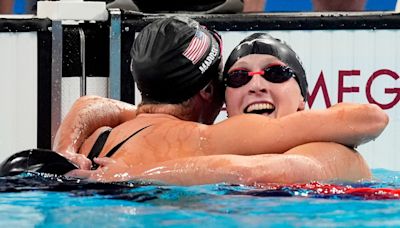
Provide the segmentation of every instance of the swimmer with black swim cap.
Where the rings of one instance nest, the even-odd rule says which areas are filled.
[[[141,93],[143,102],[156,104],[171,103],[176,104],[187,100],[193,96],[202,89],[213,79],[217,79],[221,74],[222,69],[221,62],[221,41],[218,34],[206,29],[197,22],[189,18],[175,16],[166,19],[162,19],[154,22],[145,27],[138,35],[133,44],[131,51],[131,72],[138,87]]]
[[[228,71],[232,66],[235,62],[241,58],[251,54],[261,54],[270,55],[274,56],[283,62],[287,64],[294,72],[296,76],[295,78],[299,85],[301,90],[301,94],[306,102],[308,98],[307,88],[308,90],[308,85],[304,68],[300,59],[296,53],[292,49],[289,45],[284,42],[265,33],[254,33],[243,40],[237,45],[231,53],[227,60],[225,64],[224,73],[224,79],[226,82],[228,75]]]
[[[137,38],[132,49],[132,72],[143,97],[143,101],[139,106],[135,118],[122,122],[115,118],[121,113],[120,108],[113,108],[105,102],[101,102],[102,110],[97,110],[93,113],[104,114],[103,110],[112,110],[104,125],[97,125],[96,132],[89,137],[81,148],[80,154],[91,149],[101,126],[109,126],[114,127],[105,143],[104,148],[94,161],[101,166],[95,170],[75,170],[72,175],[99,181],[119,181],[141,179],[156,180],[168,183],[185,185],[218,183],[222,182],[238,184],[273,183],[297,183],[315,180],[357,180],[370,177],[369,170],[362,158],[348,147],[373,139],[378,136],[385,126],[384,112],[370,105],[340,105],[330,110],[297,112],[297,106],[304,101],[300,87],[293,76],[296,69],[288,70],[289,61],[285,62],[274,55],[266,54],[249,54],[237,60],[227,72],[229,77],[226,82],[229,88],[217,87],[222,84],[219,80],[218,70],[219,60],[213,59],[213,44],[218,44],[212,35],[191,19],[174,17],[157,21],[145,28]],[[259,115],[241,115],[233,116],[214,125],[207,125],[213,122],[221,107],[224,96],[218,97],[221,91],[236,91],[247,92],[264,83],[270,87],[263,103],[250,103],[246,110],[275,105],[275,118],[269,118]],[[74,120],[74,116],[93,116],[90,107],[87,115],[82,114],[82,107],[79,103],[73,106],[72,115],[66,115],[67,120]],[[208,37],[198,49],[192,55],[191,48],[203,37]],[[237,74],[240,80],[229,81],[234,70],[245,71]],[[85,123],[93,120],[83,121],[79,118],[74,121],[66,122],[67,126],[74,126],[72,122]],[[110,149],[114,152],[111,158],[104,157]],[[279,118],[283,109],[288,118]],[[248,99],[244,93],[240,93],[238,98]],[[246,58],[247,64],[236,68]],[[283,74],[274,74],[275,78],[264,77],[278,72]],[[348,121],[352,121],[352,128],[348,128]],[[281,104],[285,103],[290,105],[285,108]]]
[[[265,33],[256,33],[247,37],[238,44],[231,53],[226,63],[223,78],[226,87],[225,96],[228,115],[231,116],[246,113],[262,114],[274,118],[282,117],[299,111],[304,110],[308,95],[307,90],[308,86],[304,69],[300,60],[296,53],[284,42]]]

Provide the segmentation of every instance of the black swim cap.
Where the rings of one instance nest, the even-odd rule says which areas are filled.
[[[61,175],[65,174],[70,171],[79,168],[64,157],[57,153],[53,151],[44,149],[31,149],[16,153],[11,156],[0,164],[0,177],[17,175],[24,172],[34,172],[47,173]]]
[[[240,42],[234,49],[231,53],[225,64],[224,73],[224,77],[228,77],[227,72],[237,60],[245,56],[252,54],[265,54],[274,56],[280,60],[285,63],[295,72],[296,76],[295,78],[298,83],[301,90],[301,94],[306,102],[308,98],[308,84],[306,78],[305,71],[299,58],[295,52],[284,42],[271,36],[266,33],[256,33],[249,36]]]
[[[174,104],[183,102],[192,97],[209,83],[212,79],[220,76],[221,74],[219,67],[221,56],[220,41],[217,34],[204,28],[195,20],[185,17],[174,16],[169,18],[158,20],[148,25],[139,33],[134,42],[131,51],[131,72],[142,96],[142,100],[148,103],[170,103]]]

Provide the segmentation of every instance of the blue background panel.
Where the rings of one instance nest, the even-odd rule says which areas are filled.
[[[312,0],[267,0],[267,3],[265,9],[266,12],[303,12],[312,11]],[[396,4],[397,0],[367,0],[365,11],[390,11],[395,9]]]

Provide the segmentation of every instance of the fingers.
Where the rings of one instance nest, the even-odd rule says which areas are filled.
[[[82,154],[77,154],[71,159],[70,159],[73,163],[77,165],[80,169],[86,170],[90,170],[91,166],[92,166],[92,162],[87,157]]]
[[[94,162],[101,166],[101,167],[116,163],[116,161],[114,159],[106,157],[102,157],[100,158],[94,158]]]
[[[85,156],[81,154],[78,157],[79,163],[79,167],[84,170],[90,170],[90,169],[92,165],[92,161],[90,160]]]
[[[91,176],[93,171],[87,170],[78,169],[74,169],[74,170],[67,172],[64,176],[68,177],[72,177],[82,179],[89,179]]]
[[[98,181],[103,182],[103,178],[102,177],[104,173],[105,172],[101,169],[93,170],[88,170],[77,169],[70,171],[63,176],[70,177],[72,177],[80,179],[84,179],[92,181]]]
[[[91,168],[92,164],[91,160],[86,157],[85,155],[81,154],[72,153],[70,154],[62,154],[58,153],[61,155],[68,159],[68,160],[74,164],[79,168],[84,170],[88,170]]]
[[[91,181],[103,182],[118,181],[127,181],[133,178],[129,172],[129,168],[123,163],[110,158],[95,158],[93,161],[101,166],[94,170],[90,170],[76,169],[71,171],[65,174],[65,176],[88,180]]]

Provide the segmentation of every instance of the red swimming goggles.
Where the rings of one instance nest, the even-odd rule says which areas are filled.
[[[286,66],[278,65],[274,65],[267,68],[262,71],[256,72],[251,72],[247,70],[241,69],[237,69],[227,74],[224,78],[225,86],[233,88],[238,88],[246,84],[251,80],[253,75],[260,75],[266,80],[273,83],[282,83],[288,80],[293,77],[297,79],[293,70]]]

